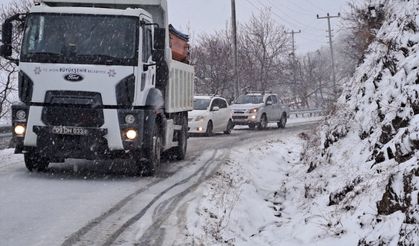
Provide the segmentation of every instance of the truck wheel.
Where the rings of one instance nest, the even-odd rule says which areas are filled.
[[[262,115],[260,123],[258,123],[258,130],[263,130],[267,128],[268,124],[267,116],[266,115]]]
[[[182,130],[178,132],[178,136],[177,141],[178,141],[178,145],[174,150],[174,154],[176,155],[176,159],[179,160],[184,160],[186,156],[187,147],[188,131],[188,122],[187,117],[182,117]]]
[[[283,114],[279,122],[277,124],[279,129],[280,128],[285,128],[287,121],[287,116]]]
[[[223,132],[228,135],[232,133],[231,132],[234,127],[234,126],[231,120],[228,121],[230,122],[228,122],[226,130]]]
[[[254,124],[249,124],[249,126],[248,124],[249,128],[253,130],[254,128],[255,130],[256,125]]]
[[[154,176],[157,171],[160,165],[161,157],[162,143],[157,124],[156,125],[153,130],[151,142],[150,146],[149,146],[144,150],[145,160],[140,162],[140,174],[143,176]]]
[[[209,121],[207,127],[205,135],[208,137],[213,135],[213,125],[212,121]]]
[[[44,171],[48,168],[49,164],[49,160],[47,158],[43,157],[38,154],[34,153],[25,153],[24,155],[24,159],[26,167],[31,173],[33,171],[40,172]]]

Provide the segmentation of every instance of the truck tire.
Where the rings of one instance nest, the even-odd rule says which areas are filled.
[[[178,136],[177,141],[178,141],[178,145],[179,146],[175,147],[174,152],[175,155],[177,160],[184,160],[186,156],[187,147],[188,133],[188,120],[186,116],[182,116],[182,120],[181,124],[182,126],[182,130],[178,132]]]
[[[212,121],[209,121],[207,125],[207,127],[206,131],[205,136],[209,137],[213,135],[213,125]]]
[[[280,121],[277,123],[279,129],[280,128],[285,128],[287,122],[287,118],[286,114],[283,114],[281,117]]]
[[[251,130],[254,130],[256,126],[255,124],[250,124],[248,125]]]
[[[31,172],[35,171],[37,172],[41,172],[45,171],[48,167],[49,165],[49,161],[47,158],[43,157],[38,154],[29,152],[24,154],[24,160],[26,168]]]
[[[263,115],[262,115],[261,119],[257,126],[258,130],[263,130],[267,128],[268,124],[267,116],[265,114]]]
[[[144,153],[145,160],[140,161],[140,175],[145,176],[151,176],[155,175],[160,165],[161,159],[162,141],[161,137],[159,133],[159,128],[157,124],[156,124],[153,130],[151,139],[149,141],[151,142],[147,148],[145,148]]]

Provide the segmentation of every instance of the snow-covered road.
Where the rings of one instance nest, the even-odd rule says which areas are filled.
[[[201,184],[216,173],[220,165],[229,163],[231,150],[246,144],[261,142],[269,136],[277,135],[283,141],[313,127],[313,121],[299,120],[301,122],[290,122],[286,129],[273,128],[265,131],[252,131],[245,129],[236,129],[230,136],[220,135],[210,138],[190,138],[187,161],[174,163],[164,163],[162,170],[157,177],[151,178],[137,177],[130,171],[128,164],[104,162],[97,163],[75,160],[60,164],[53,164],[46,173],[28,173],[24,166],[22,156],[13,154],[12,150],[0,151],[0,245],[132,245],[135,241],[142,245],[159,245],[163,242],[174,242],[186,223],[187,204],[194,199],[195,193]]]

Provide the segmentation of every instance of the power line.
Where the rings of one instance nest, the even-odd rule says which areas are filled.
[[[322,12],[325,12],[324,9],[321,8],[314,4],[309,0],[305,0],[305,2],[306,2],[313,7]]]
[[[312,26],[310,26],[295,19],[291,16],[285,13],[271,2],[270,0],[266,0],[270,2],[270,6],[268,6],[264,4],[259,0],[256,0],[262,7],[267,8],[271,8],[271,12],[280,19],[285,20],[282,16],[283,16],[287,17],[290,21],[294,22],[297,26],[310,28],[311,29],[319,29],[320,31],[320,28]],[[279,11],[279,14],[272,10],[272,9],[273,8]]]
[[[271,13],[283,22],[287,24],[289,28],[295,26],[296,24],[291,22],[283,17],[279,14],[271,10]],[[300,26],[306,27],[307,31],[308,32],[312,34],[313,36],[317,36],[320,37],[318,33],[310,30],[313,29],[313,27],[310,27],[304,24],[300,23],[296,25],[298,26],[302,27]],[[252,6],[260,12],[262,12],[262,10],[252,2],[248,0],[245,1]],[[264,8],[268,8],[268,7],[264,5],[258,0],[256,1]]]

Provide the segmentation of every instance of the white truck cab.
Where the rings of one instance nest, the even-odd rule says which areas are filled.
[[[92,159],[128,158],[136,162],[143,173],[153,174],[159,165],[161,152],[170,151],[179,159],[185,158],[187,143],[187,127],[188,111],[192,110],[193,84],[194,71],[192,66],[172,59],[169,35],[166,0],[43,0],[26,13],[13,16],[6,20],[3,26],[3,44],[0,55],[19,64],[19,97],[22,103],[12,106],[14,134],[16,145],[16,153],[24,153],[26,166],[30,170],[44,170],[50,162],[61,162],[68,158]],[[22,47],[18,58],[12,58],[12,33],[16,22],[22,22],[24,26]]]
[[[233,113],[233,125],[247,125],[253,130],[256,126],[259,130],[266,129],[269,122],[277,123],[278,128],[284,128],[287,122],[287,119],[289,115],[289,110],[288,106],[283,103],[277,94],[261,92],[250,92],[239,96],[231,106]]]

